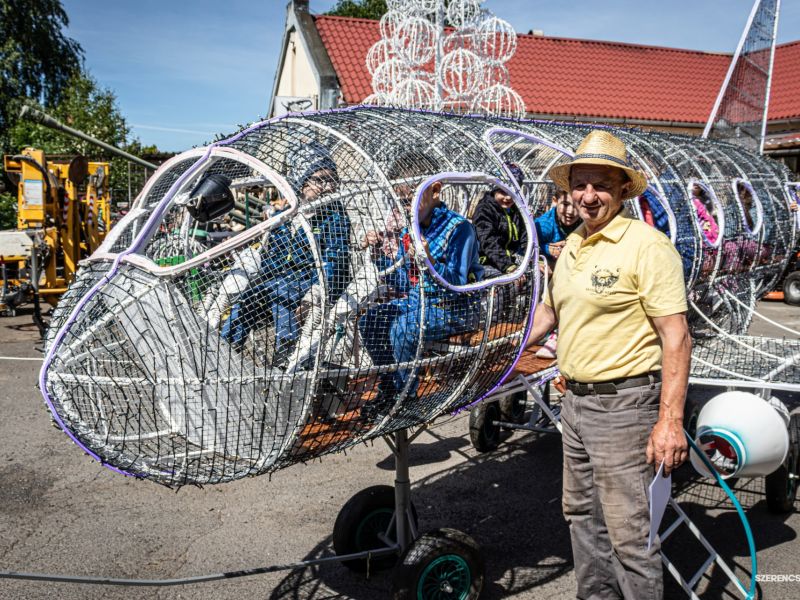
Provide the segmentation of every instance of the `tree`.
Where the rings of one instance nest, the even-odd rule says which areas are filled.
[[[69,25],[69,20],[60,0],[0,0],[0,154],[8,150],[8,132],[14,124],[22,101],[30,99],[47,108],[53,107],[61,101],[72,77],[82,69],[83,49],[76,41],[66,36],[63,30]]]
[[[329,11],[324,14],[332,16],[343,16],[379,20],[388,10],[385,0],[338,0],[336,5]]]
[[[81,72],[72,77],[60,102],[48,113],[66,125],[79,130],[93,137],[137,155],[144,153],[154,154],[159,151],[153,147],[143,148],[138,140],[128,141],[130,130],[118,106],[115,94],[109,89],[100,87],[90,75]],[[111,189],[123,189],[127,187],[128,165],[124,159],[105,155],[103,150],[91,143],[29,121],[18,121],[11,130],[9,135],[11,148],[16,152],[28,146],[43,150],[47,154],[81,154],[88,157],[103,157],[110,160],[111,166],[109,185]]]
[[[17,196],[10,193],[2,192],[0,195],[0,230],[15,229],[17,226]]]

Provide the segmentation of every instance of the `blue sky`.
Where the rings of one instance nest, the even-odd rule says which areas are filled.
[[[115,91],[120,107],[134,133],[144,144],[156,144],[161,150],[180,151],[211,140],[216,132],[233,132],[239,124],[251,123],[267,112],[285,20],[286,0],[136,0],[62,0],[71,20],[68,33],[84,47],[86,65],[99,83]],[[553,36],[610,40],[713,51],[733,52],[752,6],[752,0],[607,0],[603,2],[576,0],[564,4],[541,0],[486,0],[484,6],[511,23],[519,33],[538,28]],[[800,2],[783,1],[778,43],[800,39]],[[322,13],[334,5],[336,0],[311,0],[311,12]]]

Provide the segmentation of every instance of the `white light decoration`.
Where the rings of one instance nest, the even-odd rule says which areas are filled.
[[[381,39],[372,46],[368,52],[366,60],[366,66],[372,76],[379,66],[383,63],[394,57],[394,52],[392,43],[389,40]]]
[[[488,64],[484,62],[485,67],[482,76],[481,88],[488,88],[494,85],[498,84],[506,86],[510,86],[510,77],[507,66],[501,63],[497,64],[490,63]]]
[[[422,17],[410,17],[404,21],[396,31],[394,39],[394,50],[408,65],[416,67],[424,65],[433,58],[436,48],[436,31],[434,25],[428,20]]]
[[[439,0],[407,0],[406,5],[410,11],[411,11],[415,14],[426,16],[435,13],[438,9]]]
[[[440,109],[437,103],[435,86],[429,82],[421,79],[407,79],[397,85],[390,99],[391,104],[394,106],[412,108],[422,108],[432,110]]]
[[[443,88],[451,95],[460,99],[473,94],[483,81],[484,69],[484,62],[472,51],[459,48],[445,55],[440,64],[439,73],[439,79]]]
[[[495,63],[503,63],[507,61],[512,57],[516,50],[517,40],[517,35],[513,28],[508,22],[491,15],[478,26],[478,34],[481,44],[483,54],[486,59]]]
[[[471,112],[484,113],[513,118],[521,118],[525,116],[525,106],[521,96],[508,86],[496,84],[488,88],[483,89],[474,96],[471,106]]]
[[[438,110],[469,111],[516,117],[525,116],[525,105],[521,98],[510,86],[509,74],[506,64],[516,51],[517,37],[511,25],[482,8],[482,0],[401,0],[387,0],[388,12],[381,18],[379,26],[382,39],[371,47],[366,58],[366,66],[372,76],[373,94],[363,101],[373,105],[390,105]],[[445,35],[445,22],[449,31]]]
[[[377,68],[372,78],[372,85],[375,92],[387,95],[391,94],[397,84],[404,80],[409,78],[411,72],[404,62],[398,58],[391,58]]]
[[[383,39],[392,41],[396,35],[396,31],[407,17],[405,13],[398,10],[390,10],[382,16],[379,22],[379,28]]]
[[[376,106],[390,106],[391,104],[389,97],[387,95],[380,93],[374,93],[366,97],[361,103],[365,105]]]
[[[481,0],[451,0],[447,8],[447,18],[450,24],[457,28],[461,28],[466,27],[475,22],[481,13]]]

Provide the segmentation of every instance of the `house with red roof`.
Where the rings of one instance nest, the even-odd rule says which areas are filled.
[[[523,97],[530,118],[608,123],[696,134],[702,133],[731,62],[732,54],[707,52],[615,42],[551,37],[533,34],[518,34],[517,51],[508,64],[512,87]],[[289,111],[323,109],[358,104],[372,93],[371,78],[365,62],[368,49],[382,37],[376,20],[310,14],[308,0],[293,0],[288,3],[286,26],[270,104],[270,116]],[[796,173],[800,173],[800,44],[800,40],[776,46],[768,118],[768,136],[764,152],[783,161]],[[587,88],[597,90],[608,89],[608,94],[582,94],[575,91]]]

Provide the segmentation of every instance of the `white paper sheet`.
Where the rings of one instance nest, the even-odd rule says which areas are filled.
[[[671,496],[671,475],[663,476],[664,464],[663,460],[654,478],[648,488],[648,492],[650,519],[650,527],[648,545],[648,551],[655,540],[667,505]]]

